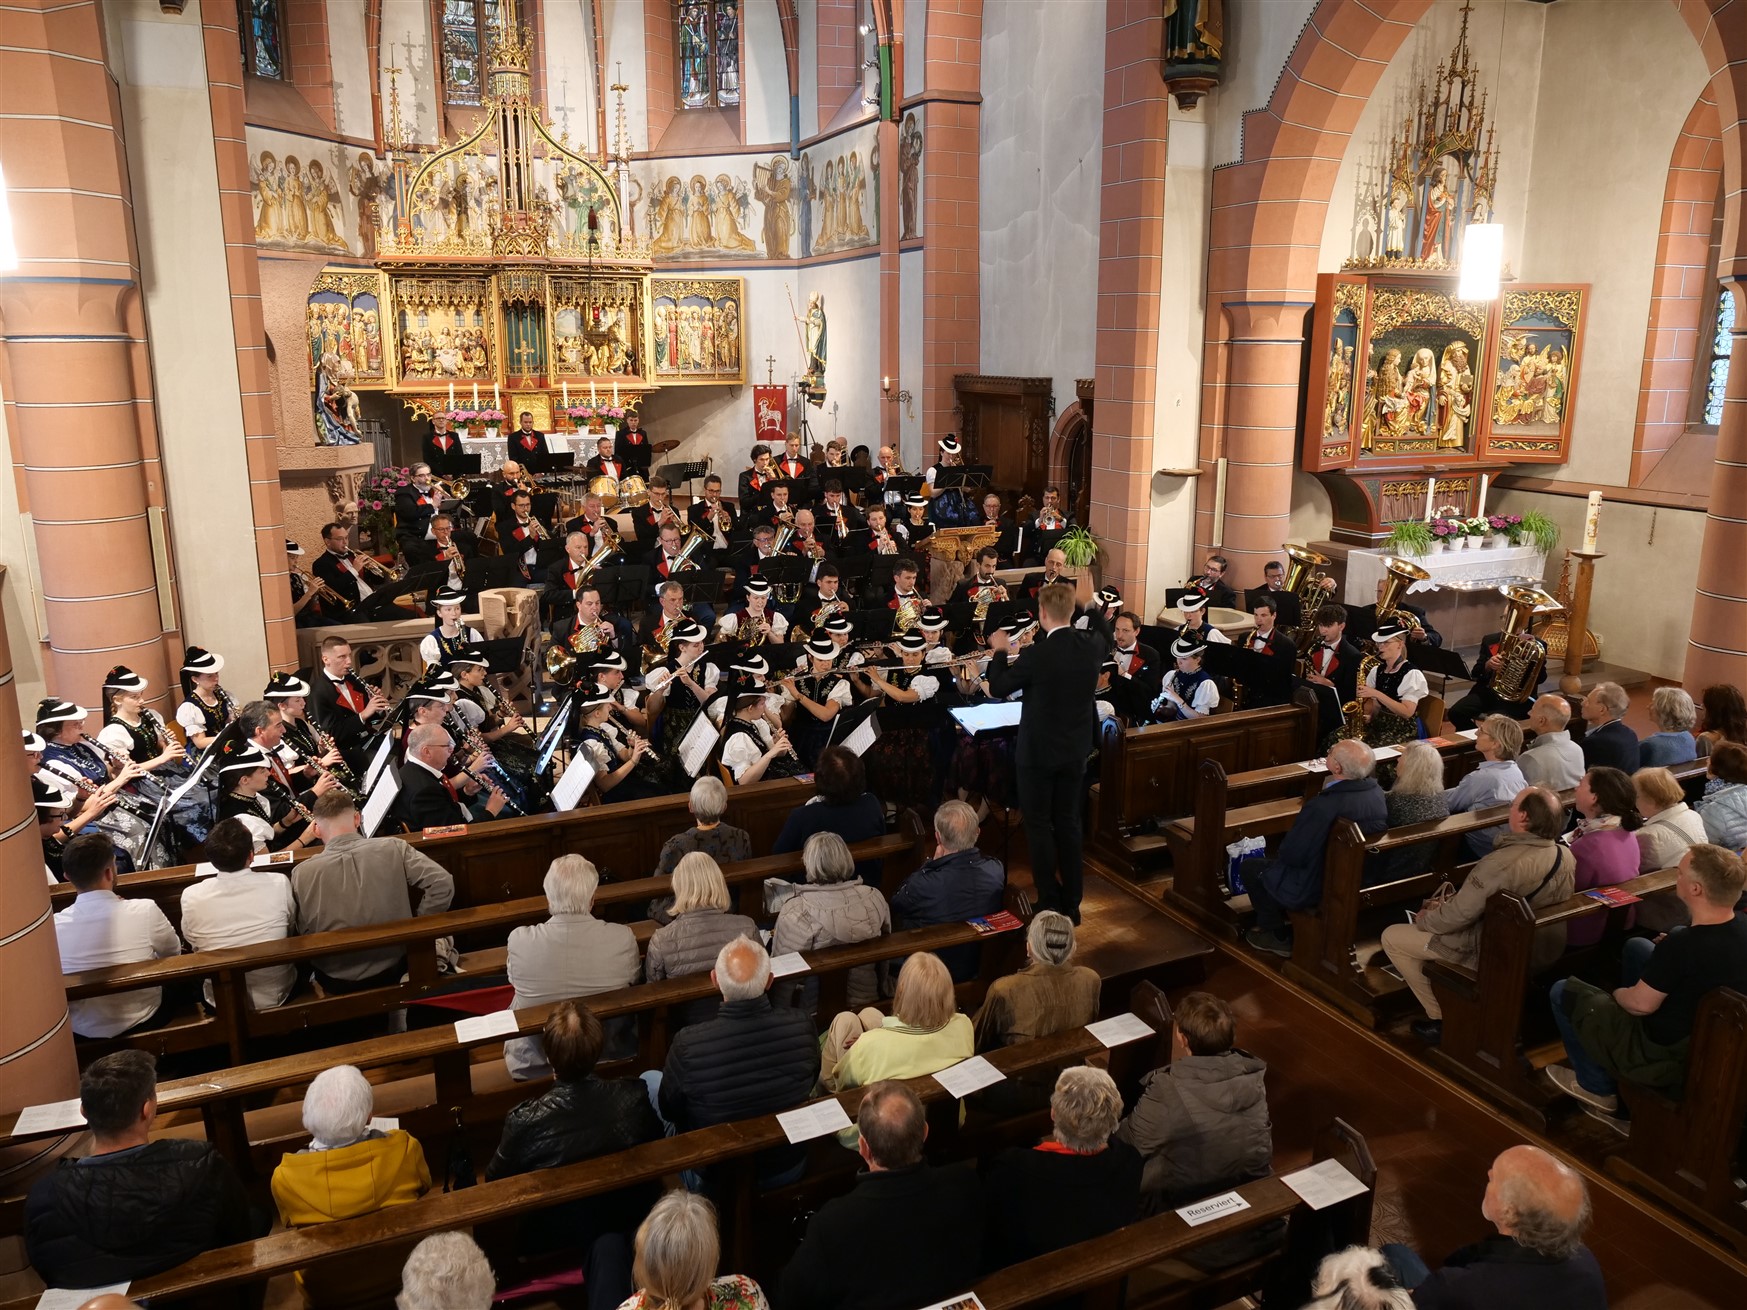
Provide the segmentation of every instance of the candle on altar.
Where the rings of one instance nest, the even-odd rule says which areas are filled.
[[[477,383],[473,383],[473,388],[472,403],[475,410],[479,409],[479,388]]]
[[[501,409],[501,397],[499,384],[494,382],[493,387],[493,405],[494,409]]]
[[[448,407],[451,412],[455,407],[455,389],[452,381],[448,388]]]
[[[614,407],[618,407],[620,402],[618,385],[615,379],[613,387],[612,403]]]
[[[563,399],[563,404],[566,409],[569,409],[568,385],[567,381],[562,383]]]
[[[1486,518],[1486,505],[1489,487],[1489,475],[1482,473],[1477,512],[1477,517]]]
[[[1596,551],[1599,523],[1599,515],[1604,493],[1598,490],[1589,493],[1583,539],[1583,551],[1592,553]]]
[[[1426,501],[1424,519],[1429,523],[1433,514],[1433,505],[1435,490],[1435,475],[1428,477],[1426,493]]]

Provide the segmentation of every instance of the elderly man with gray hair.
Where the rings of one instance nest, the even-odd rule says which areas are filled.
[[[489,1310],[494,1297],[496,1280],[484,1253],[469,1235],[459,1232],[445,1232],[426,1237],[414,1247],[402,1270],[402,1288],[396,1299],[397,1310]]]
[[[1608,1299],[1599,1262],[1582,1241],[1592,1213],[1583,1176],[1539,1147],[1524,1145],[1508,1148],[1493,1161],[1481,1205],[1482,1216],[1497,1230],[1495,1235],[1455,1251],[1435,1273],[1410,1247],[1387,1244],[1382,1250],[1404,1285],[1413,1290],[1415,1306],[1479,1310],[1606,1310]]]
[[[970,1286],[982,1269],[983,1203],[978,1178],[967,1163],[934,1168],[925,1161],[923,1151],[928,1129],[924,1105],[905,1082],[888,1080],[869,1085],[858,1110],[859,1151],[865,1166],[849,1193],[826,1202],[809,1220],[804,1239],[782,1274],[778,1303],[785,1310],[836,1310],[840,1307],[914,1307],[936,1302]],[[868,1260],[869,1251],[887,1253],[894,1258]]]
[[[999,912],[1003,907],[1007,877],[1000,861],[982,853],[976,844],[981,829],[974,809],[962,801],[948,800],[936,810],[933,823],[937,841],[935,855],[910,875],[892,898],[891,908],[897,928],[906,929],[965,921]],[[975,944],[938,951],[956,983],[969,981],[977,975],[980,959],[980,946]]]
[[[551,912],[547,922],[515,928],[508,937],[507,974],[514,991],[511,1009],[523,1009],[626,987],[638,981],[643,970],[634,933],[628,925],[597,920],[590,911],[600,880],[595,866],[581,855],[567,854],[552,861],[542,885]],[[543,1078],[552,1072],[539,1037],[521,1037],[505,1043],[505,1062],[513,1079]],[[634,1020],[618,1019],[607,1023],[608,1058],[630,1053],[635,1041]]]
[[[983,1176],[988,1203],[986,1230],[990,1265],[1002,1267],[1100,1236],[1127,1225],[1138,1218],[1143,1162],[1135,1147],[1114,1136],[1122,1116],[1122,1099],[1109,1073],[1091,1066],[1074,1066],[1059,1073],[1050,1105],[1053,1134],[1033,1148],[1011,1148],[994,1156]]]
[[[1387,799],[1375,778],[1375,755],[1367,744],[1357,739],[1342,739],[1330,746],[1326,761],[1329,779],[1320,793],[1306,801],[1274,858],[1265,861],[1250,882],[1249,889],[1257,926],[1245,933],[1245,941],[1254,948],[1287,957],[1292,953],[1292,938],[1287,911],[1312,909],[1320,904],[1328,836],[1339,821],[1352,819],[1368,837],[1388,829]]]
[[[1614,767],[1630,775],[1640,766],[1640,743],[1636,734],[1622,720],[1630,705],[1628,693],[1616,682],[1597,683],[1582,701],[1582,714],[1587,729],[1581,743],[1586,769]]]
[[[1568,727],[1571,716],[1570,704],[1563,695],[1548,693],[1537,698],[1530,709],[1528,724],[1535,734],[1533,741],[1524,749],[1517,762],[1527,784],[1558,792],[1574,788],[1586,770],[1582,747],[1572,740]]]

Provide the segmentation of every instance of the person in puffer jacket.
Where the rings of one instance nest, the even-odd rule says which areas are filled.
[[[303,1097],[302,1122],[313,1138],[309,1147],[285,1156],[271,1177],[271,1191],[283,1222],[291,1228],[373,1213],[386,1207],[411,1203],[430,1189],[431,1179],[421,1145],[403,1130],[383,1131],[370,1125],[374,1095],[368,1080],[355,1066],[343,1065],[326,1070],[313,1080]]]
[[[128,1282],[170,1269],[207,1250],[246,1241],[266,1233],[266,1217],[252,1210],[232,1166],[207,1142],[178,1139],[148,1140],[157,1105],[155,1057],[145,1051],[125,1050],[95,1060],[80,1077],[80,1102],[94,1141],[91,1155],[64,1159],[30,1188],[25,1207],[25,1241],[31,1264],[50,1287],[85,1288]]]
[[[1134,1110],[1118,1127],[1117,1137],[1132,1144],[1143,1156],[1142,1213],[1155,1215],[1265,1177],[1271,1173],[1272,1133],[1264,1083],[1266,1063],[1235,1047],[1235,1018],[1230,1006],[1220,998],[1199,991],[1184,998],[1175,1012],[1172,1063],[1147,1075]],[[1270,1226],[1243,1238],[1241,1251],[1231,1242],[1219,1242],[1198,1253],[1195,1263],[1210,1269],[1255,1255],[1278,1239],[1279,1228]]]
[[[796,885],[777,913],[770,949],[772,956],[816,950],[862,942],[891,932],[891,912],[880,890],[860,881],[849,848],[841,836],[830,831],[810,835],[802,850],[806,881]],[[877,1002],[879,989],[876,966],[864,965],[850,971],[847,980],[848,1006],[854,1010]],[[811,1010],[817,993],[817,981],[808,979],[804,1004]]]

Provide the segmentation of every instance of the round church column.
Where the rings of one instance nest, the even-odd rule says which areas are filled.
[[[1683,683],[1695,696],[1705,687],[1717,683],[1747,686],[1747,574],[1741,566],[1747,559],[1747,367],[1731,368],[1718,437]],[[1736,298],[1735,359],[1747,358],[1747,279],[1726,279],[1725,291]]]
[[[11,655],[4,625],[0,624],[0,803],[0,992],[8,997],[8,1004],[0,1009],[0,1112],[67,1098],[77,1094],[78,1073],[53,925],[26,759],[18,747],[21,728]],[[10,584],[5,567],[0,565],[0,596]]]
[[[1247,585],[1260,577],[1263,563],[1278,556],[1289,530],[1304,320],[1312,306],[1308,301],[1274,300],[1270,301],[1228,301],[1223,305],[1226,339],[1216,347],[1217,367],[1213,448],[1203,452],[1196,525],[1197,568],[1215,548],[1230,560],[1229,573]],[[1228,461],[1222,524],[1215,521],[1217,460],[1222,454]]]

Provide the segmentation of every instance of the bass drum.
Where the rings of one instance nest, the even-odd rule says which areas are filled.
[[[635,508],[647,504],[648,498],[646,481],[639,475],[631,474],[617,484],[620,508]]]
[[[610,511],[619,507],[620,483],[610,476],[602,475],[591,479],[588,484],[588,492],[599,497],[604,508]]]

